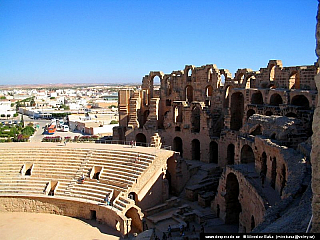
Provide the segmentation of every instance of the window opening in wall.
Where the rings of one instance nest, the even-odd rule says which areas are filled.
[[[96,220],[96,211],[94,210],[90,210],[90,219],[92,220]]]
[[[270,72],[269,77],[270,81],[274,81],[275,75],[275,65],[271,65],[270,70]]]
[[[254,154],[252,148],[248,145],[244,145],[241,150],[241,163],[243,164],[254,163],[255,161]]]
[[[100,178],[100,176],[103,170],[103,167],[99,166],[93,166],[90,174],[90,178],[93,179],[99,180]]]
[[[300,77],[298,72],[294,72],[290,75],[289,82],[289,89],[300,89]]]
[[[175,123],[182,122],[182,113],[181,106],[176,106],[174,112],[174,119]]]
[[[193,69],[189,69],[187,73],[187,81],[190,82],[191,82],[192,70]]]
[[[186,86],[186,91],[185,89],[186,93],[186,102],[190,103],[193,102],[193,87],[191,86]]]
[[[214,163],[218,164],[218,145],[215,141],[211,141],[213,142],[210,142],[210,163]]]
[[[242,123],[244,108],[244,98],[242,93],[238,92],[231,95],[231,115],[230,126],[231,130],[235,130],[238,131],[242,127]]]
[[[276,93],[272,95],[270,99],[270,105],[274,106],[278,106],[283,103],[282,97],[278,94]]]
[[[223,74],[221,74],[220,78],[221,78],[220,82],[220,86],[224,86],[225,84],[225,75]]]
[[[213,93],[213,87],[209,85],[209,86],[206,87],[206,97],[211,97]]]
[[[260,91],[257,92],[252,94],[251,100],[251,104],[255,104],[260,105],[264,104],[263,99],[263,97]]]
[[[191,126],[192,124],[191,132],[194,133],[199,133],[200,131],[200,108],[198,107],[194,107],[192,111],[191,120]]]
[[[210,68],[208,71],[208,76],[207,81],[210,82],[212,81],[213,70]]]
[[[233,165],[234,163],[235,147],[233,144],[229,144],[227,148],[227,164],[229,165]]]
[[[168,99],[166,101],[166,106],[171,106],[171,101],[172,100]]]
[[[172,91],[171,83],[171,79],[169,76],[166,80],[166,83],[167,95],[171,95]]]
[[[180,126],[176,126],[175,129],[175,131],[181,131],[181,130]]]
[[[192,160],[200,160],[200,141],[198,139],[194,139],[193,141],[192,139]]]

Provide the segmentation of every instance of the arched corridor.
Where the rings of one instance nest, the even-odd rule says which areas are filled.
[[[233,173],[229,173],[227,177],[226,188],[226,194],[225,198],[226,204],[226,214],[225,223],[228,224],[234,224],[239,222],[239,215],[242,210],[241,205],[238,199],[239,195],[239,185],[237,177]]]

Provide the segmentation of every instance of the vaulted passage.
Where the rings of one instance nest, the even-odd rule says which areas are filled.
[[[146,137],[143,133],[139,133],[136,135],[136,139],[137,145],[143,145],[143,147],[146,143]]]
[[[218,161],[218,144],[214,141],[213,140],[210,144],[210,163],[216,163],[217,165]]]
[[[276,93],[272,95],[270,99],[270,105],[274,106],[278,106],[283,103],[282,97],[278,94]]]
[[[179,137],[175,137],[173,140],[173,150],[177,152],[180,152],[181,158],[183,154],[183,143],[181,138]]]
[[[137,210],[134,208],[130,208],[126,213],[125,215],[127,218],[131,218],[131,231],[134,232],[134,231],[141,232],[143,231],[142,224],[142,220],[141,222],[140,217]]]
[[[192,160],[200,160],[200,141],[198,139],[194,139],[193,141],[192,139]]]
[[[292,105],[299,106],[302,108],[300,109],[308,110],[309,108],[309,100],[303,95],[297,95],[293,97],[291,103]]]
[[[238,199],[239,193],[239,184],[237,178],[234,173],[229,173],[227,177],[226,188],[226,194],[225,198],[226,204],[226,214],[225,223],[228,224],[235,224],[239,222],[239,214],[242,210],[241,205]]]
[[[260,91],[257,92],[252,94],[251,100],[251,104],[263,104],[263,97]]]
[[[255,161],[254,153],[253,152],[252,148],[248,145],[244,145],[241,150],[241,163],[245,164],[250,163],[254,163]]]
[[[238,92],[239,93],[236,93],[232,94],[231,99],[231,114],[230,129],[233,130],[238,130],[242,127],[242,123],[244,107],[244,99],[243,94]]]

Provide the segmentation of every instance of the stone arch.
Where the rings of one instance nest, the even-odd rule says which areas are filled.
[[[235,148],[234,144],[229,144],[227,148],[227,163],[228,165],[232,165],[234,164]]]
[[[251,104],[260,104],[260,105],[264,104],[263,99],[263,97],[260,91],[253,93],[251,97]]]
[[[254,114],[255,114],[255,110],[251,109],[250,108],[247,112],[247,121],[249,118],[250,117]]]
[[[254,130],[250,132],[250,135],[255,135],[253,136],[262,135],[262,131],[260,123],[258,126],[256,126]]]
[[[191,132],[195,133],[199,133],[200,131],[200,114],[201,112],[199,107],[197,106],[196,106],[192,109],[191,118],[191,126],[192,124]]]
[[[227,77],[223,74],[220,75],[220,80],[219,84],[220,86],[224,86],[225,84],[226,78]]]
[[[274,157],[272,161],[271,176],[271,180],[270,185],[274,190],[276,185],[277,170],[277,166],[276,157]]]
[[[300,89],[300,76],[298,72],[296,71],[295,71],[291,73],[289,79],[289,89]]]
[[[223,103],[223,107],[226,108],[230,107],[229,106],[229,93],[231,88],[232,90],[232,87],[231,86],[227,86],[225,89],[225,95]]]
[[[235,174],[233,173],[229,173],[227,177],[226,184],[226,193],[225,197],[226,207],[226,212],[225,223],[228,224],[234,224],[239,223],[239,215],[241,211],[242,213],[241,205],[238,198],[239,196],[239,183],[237,178]]]
[[[136,208],[132,207],[127,211],[125,215],[126,217],[131,219],[131,230],[134,231],[142,232],[143,231],[143,227],[138,210]]]
[[[206,97],[211,97],[213,93],[213,87],[211,85],[207,85],[209,86],[206,86],[205,93],[206,93]]]
[[[192,160],[200,160],[200,141],[197,139],[193,139],[192,142]]]
[[[231,115],[230,126],[231,130],[235,130],[237,131],[242,127],[242,123],[244,107],[244,98],[242,93],[240,92],[235,92],[237,93],[233,93],[231,97]]]
[[[281,169],[280,182],[280,196],[282,196],[283,190],[285,186],[287,181],[286,180],[287,172],[285,164],[283,164]]]
[[[272,94],[270,98],[270,102],[269,105],[276,106],[278,106],[283,103],[283,102],[282,98],[279,94],[275,93],[273,94]]]
[[[142,133],[138,133],[135,138],[135,140],[137,144],[138,145],[142,146],[146,145],[147,141],[146,140],[146,136]]]
[[[291,105],[300,106],[302,109],[307,110],[309,109],[309,100],[303,95],[297,95],[293,97],[291,101]]]
[[[173,150],[177,152],[180,152],[181,158],[183,154],[183,142],[181,138],[179,137],[175,137],[173,140]]]
[[[247,144],[243,146],[241,150],[241,163],[243,164],[254,163],[255,161],[254,153],[253,152],[252,148],[248,145]]]
[[[218,143],[214,141],[211,141],[210,144],[210,163],[214,163],[218,164]]]
[[[185,89],[185,100],[190,103],[193,101],[193,87],[189,85],[187,85]]]
[[[161,77],[157,75],[156,75],[152,77],[152,80],[153,86],[161,86]]]

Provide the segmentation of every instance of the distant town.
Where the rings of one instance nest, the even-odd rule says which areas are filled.
[[[41,135],[54,135],[59,132],[81,133],[81,135],[94,135],[100,138],[107,136],[112,136],[112,128],[118,125],[118,91],[122,89],[136,89],[140,86],[132,85],[108,85],[72,84],[46,84],[42,85],[0,86],[0,124],[1,128],[0,139],[1,142],[19,141],[18,136],[20,132],[14,128],[22,130],[28,125],[35,129],[40,128]],[[54,125],[54,131],[49,132],[48,126]],[[21,139],[28,139],[26,137]]]

